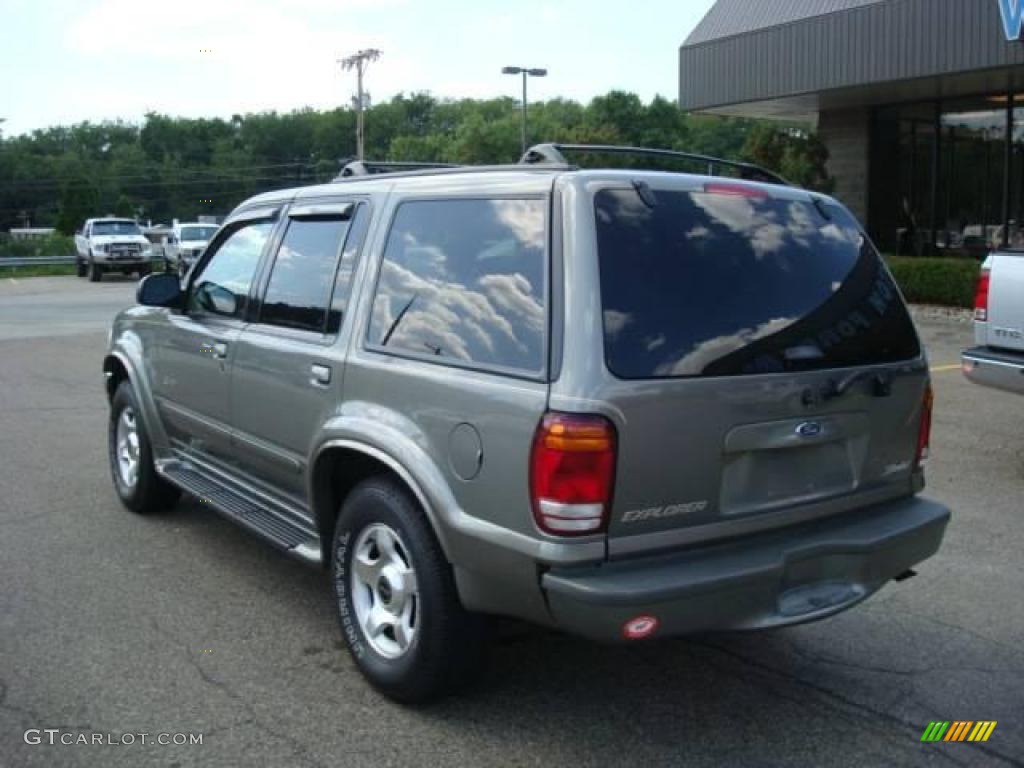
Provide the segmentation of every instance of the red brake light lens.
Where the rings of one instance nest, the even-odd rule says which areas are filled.
[[[988,316],[990,285],[991,272],[987,269],[983,269],[980,274],[977,285],[975,300],[975,307],[974,318],[976,321],[987,322]]]
[[[930,441],[934,403],[934,394],[930,382],[927,386],[923,399],[922,406],[921,424],[920,424],[915,464],[919,469],[924,463],[928,457],[930,449]]]
[[[616,453],[616,435],[613,425],[603,416],[547,413],[537,427],[531,454],[530,485],[533,513],[538,527],[547,533],[562,536],[587,535],[606,530],[614,476]]]
[[[710,194],[723,195],[759,199],[767,199],[768,195],[765,191],[755,186],[734,183],[722,182],[709,182],[704,185],[704,192]]]

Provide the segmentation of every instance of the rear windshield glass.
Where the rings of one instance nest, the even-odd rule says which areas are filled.
[[[646,188],[601,190],[595,198],[606,360],[611,373],[626,379],[745,375],[856,366],[908,360],[921,354],[910,316],[880,258],[850,214],[840,207],[817,202],[774,199],[724,184],[721,192],[652,191]]]

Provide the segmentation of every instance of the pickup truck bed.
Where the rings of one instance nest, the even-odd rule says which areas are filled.
[[[975,338],[977,346],[963,352],[963,370],[968,379],[978,384],[1024,395],[1024,252],[997,252],[989,256],[982,269],[975,309]]]

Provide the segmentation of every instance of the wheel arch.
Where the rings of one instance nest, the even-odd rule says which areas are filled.
[[[121,346],[116,346],[105,355],[102,365],[104,377],[104,386],[109,405],[121,383],[125,381],[130,382],[139,404],[142,419],[149,438],[154,455],[154,460],[158,462],[167,457],[169,451],[166,433],[160,420],[151,389],[141,375],[129,351],[131,347],[130,342],[127,349]]]
[[[127,380],[131,381],[131,375],[129,366],[121,356],[116,353],[110,353],[104,357],[103,364],[104,382],[108,403],[111,402],[121,382]]]
[[[387,476],[407,490],[420,505],[446,557],[450,560],[445,532],[439,524],[434,505],[415,476],[387,451],[360,441],[351,439],[336,439],[328,441],[321,446],[313,462],[310,480],[310,496],[312,509],[320,536],[324,567],[329,566],[334,532],[338,511],[348,494],[362,481],[375,476]]]

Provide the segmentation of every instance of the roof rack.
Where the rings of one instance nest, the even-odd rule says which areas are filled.
[[[397,161],[352,161],[345,164],[335,180],[349,177],[397,173],[408,171],[454,168],[460,167],[458,165],[446,163],[413,162]]]
[[[530,165],[544,165],[548,164],[569,165],[566,154],[581,153],[632,155],[681,159],[707,164],[707,175],[715,176],[717,168],[731,168],[739,171],[742,179],[779,184],[789,186],[789,182],[777,174],[762,167],[753,164],[708,156],[671,150],[608,145],[564,144],[547,143],[533,146],[521,158],[520,163]]]

